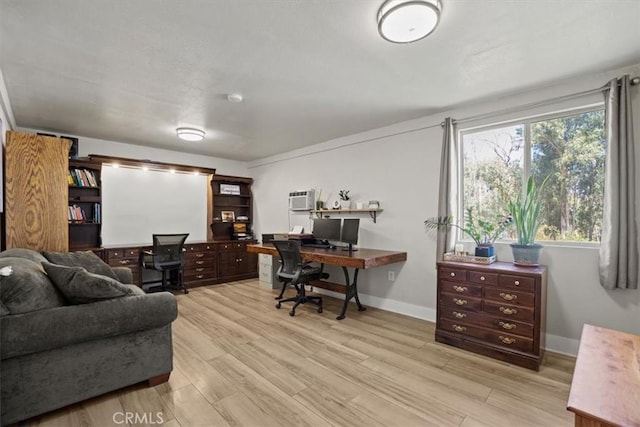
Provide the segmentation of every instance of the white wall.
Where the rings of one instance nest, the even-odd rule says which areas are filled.
[[[591,74],[555,85],[508,97],[499,98],[456,109],[445,113],[366,132],[250,163],[249,170],[255,181],[253,189],[257,208],[254,228],[259,232],[280,232],[288,229],[290,221],[286,200],[288,191],[309,188],[323,189],[323,199],[330,202],[336,198],[338,189],[350,189],[355,201],[380,200],[383,210],[376,225],[365,217],[361,218],[360,246],[407,251],[407,262],[363,271],[360,277],[359,286],[363,303],[435,321],[436,295],[435,239],[424,232],[423,219],[437,214],[437,195],[442,134],[440,123],[447,115],[457,119],[491,113],[600,87],[610,79],[627,72],[634,76],[640,74],[640,65],[624,69]],[[544,249],[541,262],[549,267],[549,281],[547,327],[547,348],[557,351],[575,354],[583,323],[589,323],[640,334],[640,290],[605,291],[598,282],[598,248],[548,247]],[[603,100],[598,95],[557,103],[553,109],[558,110],[582,103]],[[507,244],[497,244],[498,259],[509,261],[513,259]],[[526,113],[512,111],[484,121],[494,123],[510,118],[521,117]],[[640,89],[634,87],[635,118],[640,115]],[[531,108],[525,115],[539,113],[547,108]],[[387,281],[390,270],[397,272],[395,282]],[[331,271],[334,280],[342,280],[341,272]],[[640,129],[640,118],[635,128]],[[640,139],[640,130],[635,137]],[[463,127],[477,123],[466,123]]]

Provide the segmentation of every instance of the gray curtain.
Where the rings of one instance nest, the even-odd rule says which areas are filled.
[[[458,167],[459,169],[458,156],[459,150],[456,132],[456,127],[452,118],[446,118],[444,123],[443,142],[442,147],[439,188],[438,211],[438,217],[449,216],[453,216],[455,221],[458,220],[457,216],[459,212],[458,207]],[[441,262],[444,253],[453,250],[455,242],[455,230],[449,228],[445,231],[437,234],[436,260]]]
[[[599,271],[601,285],[607,289],[638,289],[638,233],[636,221],[635,192],[635,158],[629,75],[618,79],[613,79],[603,88],[605,99],[606,135],[607,140],[606,147],[605,182],[602,233],[602,239],[600,248]]]

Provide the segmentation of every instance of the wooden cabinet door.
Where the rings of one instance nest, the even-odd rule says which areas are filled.
[[[42,136],[28,133],[7,131],[5,158],[5,188],[6,248],[26,248],[38,251],[56,251],[63,252],[68,250],[68,222],[67,218],[68,194],[68,157],[71,140]]]

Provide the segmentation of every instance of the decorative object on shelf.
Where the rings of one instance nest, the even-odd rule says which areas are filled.
[[[316,210],[322,210],[324,206],[324,201],[321,199],[322,195],[322,190],[321,188],[318,192],[315,203]]]
[[[379,209],[380,205],[379,201],[375,200],[370,200],[368,204],[368,208],[371,209]]]
[[[350,190],[340,190],[338,193],[340,200],[340,208],[344,210],[347,210],[351,208],[351,203],[349,194]]]
[[[231,222],[235,221],[235,215],[234,211],[221,211],[221,216],[222,222]]]
[[[223,195],[240,195],[240,187],[239,185],[231,184],[220,184],[220,194]]]
[[[457,228],[469,236],[476,244],[475,255],[482,257],[490,257],[494,256],[494,249],[493,245],[495,241],[506,229],[512,222],[511,216],[497,216],[493,222],[475,218],[472,208],[466,208],[465,223],[463,227],[455,223],[452,216],[440,217],[431,217],[424,221],[425,227],[429,230],[436,230],[440,231],[449,227],[453,227]]]
[[[364,208],[364,203],[362,202],[356,202],[356,209],[361,210]]]
[[[333,209],[341,209],[341,205],[340,200],[335,200],[333,203]]]
[[[547,176],[538,187],[533,176],[529,176],[526,185],[526,194],[519,193],[516,198],[508,203],[508,209],[516,228],[517,242],[511,245],[515,265],[523,266],[538,266],[540,253],[542,245],[535,243],[535,238],[542,221],[540,217],[541,201],[541,194],[548,179]]]
[[[488,257],[480,256],[476,256],[468,255],[464,253],[453,253],[449,252],[444,254],[444,261],[464,262],[468,263],[483,264],[487,265],[496,262],[496,256],[494,255]]]

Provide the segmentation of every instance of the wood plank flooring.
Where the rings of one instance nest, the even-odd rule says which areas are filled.
[[[312,305],[301,306],[293,318],[288,315],[289,303],[277,311],[273,297],[278,293],[260,288],[256,279],[194,289],[187,295],[178,295],[179,317],[173,324],[174,346],[174,368],[169,382],[152,388],[141,384],[120,390],[29,420],[26,426],[96,426],[125,425],[206,426],[507,426],[569,426],[573,424],[572,414],[565,410],[574,364],[574,358],[548,353],[538,373],[434,342],[434,324],[424,321],[372,308],[360,313],[351,305],[344,320],[335,320],[342,302],[325,296],[325,311],[319,315]],[[123,416],[114,413],[136,413],[139,417],[126,424]]]

